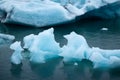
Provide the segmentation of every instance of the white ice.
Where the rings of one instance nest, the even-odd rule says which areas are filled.
[[[63,57],[63,61],[66,62],[75,62],[74,66],[75,65],[77,65],[76,62],[76,61],[80,61],[84,59],[85,59],[89,60],[93,62],[94,68],[105,67],[109,67],[120,66],[120,49],[112,50],[107,50],[101,49],[97,47],[89,47],[89,46],[86,40],[83,36],[78,34],[74,32],[72,32],[69,34],[64,36],[67,40],[67,44],[65,45],[61,48],[57,42],[55,40],[54,34],[54,30],[55,29],[51,28],[47,30],[45,30],[37,35],[32,34],[25,37],[24,36],[23,42],[24,40],[24,48],[29,50],[28,51],[30,52],[30,61],[36,63],[45,63],[47,60],[52,59],[56,57]],[[20,63],[22,59],[21,53],[22,49],[20,45],[20,42],[16,42],[12,44],[10,48],[14,50],[15,50],[11,58],[11,61],[16,64]]]
[[[3,38],[9,40],[14,40],[15,38],[15,36],[7,34],[4,34],[0,33],[0,38]]]
[[[80,61],[83,59],[88,59],[91,54],[88,53],[89,49],[89,47],[84,37],[80,35],[78,35],[74,32],[72,32],[68,35],[63,36],[68,40],[67,46],[66,44],[62,49],[62,53],[58,55],[65,57],[64,58],[63,60],[66,62],[79,60]]]
[[[7,14],[6,17],[4,17],[1,21],[1,22],[6,23],[11,23],[11,22],[24,24],[29,25],[35,26],[36,27],[40,27],[48,25],[56,24],[61,23],[72,20],[75,16],[70,16],[70,13],[63,7],[58,3],[52,2],[54,1],[44,0],[31,0],[27,1],[29,0],[24,1],[18,0],[4,0],[0,1],[0,10],[5,12]],[[22,5],[22,9],[21,7]]]
[[[12,43],[10,47],[13,51],[14,49],[14,51],[11,57],[11,62],[14,64],[18,64],[22,63],[22,61],[23,57],[22,57],[21,53],[23,50],[21,46],[21,42],[16,41],[15,43],[14,41],[13,45]]]
[[[5,34],[0,33],[0,45],[10,43],[14,40],[15,40],[15,36],[11,35]]]
[[[106,31],[109,29],[107,28],[103,28],[100,30]]]
[[[120,49],[116,50],[106,50],[95,47],[90,48],[87,43],[86,39],[81,35],[76,34],[78,33],[73,32],[72,31],[69,35],[63,36],[68,40],[67,45],[65,45],[62,49],[62,53],[58,54],[63,57],[64,62],[68,62],[75,61],[73,62],[80,61],[83,59],[86,59],[92,61],[94,65],[94,68],[103,67],[114,67],[114,65],[120,66],[120,62],[119,64],[120,58]]]
[[[30,60],[32,62],[37,62],[38,63],[45,62],[47,59],[55,57],[58,57],[58,55],[61,51],[61,49],[59,45],[60,44],[56,42],[54,36],[53,31],[55,30],[52,28],[50,29],[49,29],[39,33],[38,35],[32,35],[34,34],[29,35],[24,38],[24,45],[25,43],[24,48],[29,48],[27,49],[31,52],[30,57],[31,55]]]
[[[6,23],[15,23],[22,24],[31,25],[35,27],[41,27],[49,25],[58,24],[73,20],[74,20],[76,16],[80,16],[94,9],[97,9],[105,5],[113,3],[118,1],[120,0],[0,0],[0,18],[1,22]],[[119,10],[118,8],[118,11],[109,11],[109,10],[104,13],[106,13],[110,12],[111,13],[116,13],[120,15]],[[108,14],[109,16],[113,16],[115,14]],[[103,14],[103,18],[105,16],[107,16]],[[100,14],[99,12],[98,14]]]

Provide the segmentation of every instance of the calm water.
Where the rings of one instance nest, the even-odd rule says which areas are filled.
[[[55,59],[43,64],[33,64],[31,63],[27,60],[23,60],[23,64],[18,65],[14,65],[10,63],[10,57],[13,51],[9,49],[9,44],[5,44],[0,46],[0,80],[120,80],[120,67],[119,67],[112,69],[93,69],[92,62],[83,60],[85,61],[78,62],[79,64],[78,66],[74,66],[71,62],[71,64],[64,64],[62,61],[62,59]],[[120,19],[115,19],[113,20],[98,20],[90,21],[92,20],[86,21],[80,21],[77,23],[72,23],[56,26],[54,26],[55,31],[54,32],[56,41],[60,43],[61,46],[65,45],[67,42],[67,40],[62,36],[68,34],[72,31],[74,31],[84,36],[87,40],[88,44],[92,47],[99,47],[103,49],[120,49]],[[1,33],[5,33],[13,35],[17,38],[15,39],[18,40],[22,41],[23,37],[32,33],[37,34],[42,31],[49,28],[38,28],[40,29],[26,27],[18,25],[6,25],[0,24],[0,31]],[[102,31],[101,28],[102,28],[104,27],[108,28],[108,31]]]

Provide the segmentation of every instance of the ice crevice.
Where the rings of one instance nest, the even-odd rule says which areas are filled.
[[[48,61],[48,60],[52,60],[53,58],[57,58],[62,57],[64,62],[67,63],[71,62],[75,62],[82,61],[84,59],[85,59],[89,60],[93,62],[94,68],[105,67],[113,67],[120,66],[120,49],[111,50],[107,50],[101,49],[98,47],[92,47],[91,49],[87,43],[86,39],[84,38],[85,37],[74,32],[72,32],[69,34],[64,36],[67,40],[67,44],[62,47],[60,47],[58,42],[55,41],[54,30],[55,29],[51,28],[47,30],[45,30],[37,35],[31,34],[27,36],[24,37],[23,40],[24,45],[22,49],[21,44],[21,42],[16,42],[12,44],[11,44],[10,48],[14,51],[11,58],[11,62],[15,64],[19,64],[22,63],[22,59],[25,57],[28,57],[29,61],[35,63],[44,63]],[[29,51],[28,52],[26,55],[25,50]]]

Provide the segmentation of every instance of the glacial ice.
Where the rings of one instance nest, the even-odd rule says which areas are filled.
[[[0,38],[3,38],[7,40],[14,40],[15,38],[16,37],[12,35],[4,34],[0,33]]]
[[[65,45],[61,48],[57,42],[55,40],[54,34],[54,30],[52,27],[51,29],[45,30],[37,35],[31,34],[25,37],[24,38],[23,40],[24,44],[23,48],[28,49],[29,53],[30,51],[29,57],[31,62],[38,63],[43,63],[50,59],[53,59],[55,57],[63,57],[63,60],[65,63],[70,62],[74,62],[74,66],[75,64],[77,67],[77,62],[82,60],[85,59],[89,60],[93,62],[94,68],[105,67],[111,67],[120,66],[120,62],[119,64],[120,58],[120,49],[112,50],[107,50],[101,49],[97,47],[89,47],[89,46],[86,40],[83,36],[78,34],[74,32],[72,32],[69,34],[64,36],[67,40],[67,44]],[[20,45],[20,42],[16,42],[12,44],[10,48],[14,50],[15,50],[11,58],[12,59],[11,61],[16,64],[20,63],[22,59],[21,53],[22,49]]]
[[[5,34],[0,33],[0,45],[8,43],[11,43],[14,39],[15,41],[15,36],[11,35]]]
[[[60,44],[56,42],[54,37],[53,30],[54,32],[53,28],[46,30],[42,32],[37,35],[33,35],[33,34],[27,36],[23,39],[24,41],[24,45],[25,43],[24,48],[26,48],[31,52],[30,56],[31,54],[30,61],[33,62],[38,62],[36,63],[44,62],[48,59],[50,58],[57,57],[58,57],[58,55],[61,51],[61,49],[59,45]]]
[[[10,47],[13,51],[14,49],[14,51],[11,57],[11,62],[14,64],[18,64],[22,63],[22,60],[23,58],[21,53],[23,50],[21,46],[21,42],[16,41],[16,42],[13,43]]]
[[[64,36],[68,41],[67,45],[65,45],[62,49],[62,53],[58,54],[61,56],[62,56],[64,61],[67,62],[72,61],[76,62],[77,61],[81,61],[82,59],[86,59],[92,61],[94,65],[94,68],[103,67],[114,67],[114,63],[116,66],[117,64],[116,65],[117,62],[120,67],[119,60],[120,62],[120,49],[118,50],[106,50],[95,47],[90,48],[87,43],[86,39],[81,35],[76,34],[75,32],[72,32],[68,35]]]
[[[3,23],[12,23],[23,24],[30,25],[36,27],[41,27],[49,25],[58,24],[73,20],[74,20],[76,16],[80,16],[94,9],[97,9],[105,5],[107,5],[118,1],[120,0],[0,0],[0,21]],[[118,13],[116,14],[120,15],[119,10],[118,8],[117,11],[111,10],[108,9],[108,11],[104,10],[104,13],[112,12],[113,13]],[[116,15],[114,14],[106,14],[110,16]],[[100,17],[105,17],[106,15],[104,14]],[[96,14],[100,14],[98,11]]]
[[[19,0],[21,1],[15,0],[4,0],[0,1],[0,10],[5,12],[7,13],[6,17],[1,20],[1,22],[6,23],[11,23],[11,22],[24,24],[29,25],[35,26],[38,27],[54,24],[65,22],[70,20],[74,18],[74,16],[68,16],[70,15],[68,11],[66,10],[61,6],[60,5],[59,3],[56,3],[49,0],[37,0],[23,1]],[[22,5],[22,9],[21,7]]]
[[[58,54],[61,56],[62,56],[64,61],[66,62],[79,60],[80,61],[83,59],[88,59],[91,54],[88,53],[89,49],[89,47],[84,37],[80,35],[78,35],[74,32],[71,32],[70,35],[66,35],[64,36],[68,41],[67,45],[65,45],[62,49],[62,53]]]

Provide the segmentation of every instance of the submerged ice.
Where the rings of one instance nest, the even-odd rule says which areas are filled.
[[[69,34],[64,36],[67,40],[67,44],[65,45],[61,48],[57,42],[55,40],[54,33],[54,29],[52,28],[50,29],[49,29],[39,33],[38,35],[31,34],[25,37],[24,38],[23,40],[24,44],[23,48],[28,50],[30,52],[29,55],[29,59],[31,62],[38,63],[43,63],[50,59],[52,59],[56,57],[63,57],[63,61],[67,63],[68,62],[75,62],[75,65],[77,64],[76,62],[85,59],[89,60],[93,62],[94,68],[103,67],[109,67],[120,66],[120,49],[118,50],[106,50],[95,47],[89,47],[86,40],[83,36],[78,34],[74,32],[72,32]],[[22,58],[22,57],[21,53],[22,49],[20,45],[20,42],[15,42],[17,43],[13,43],[10,48],[14,50],[15,50],[11,58],[11,61],[16,64],[19,64],[21,62]]]

